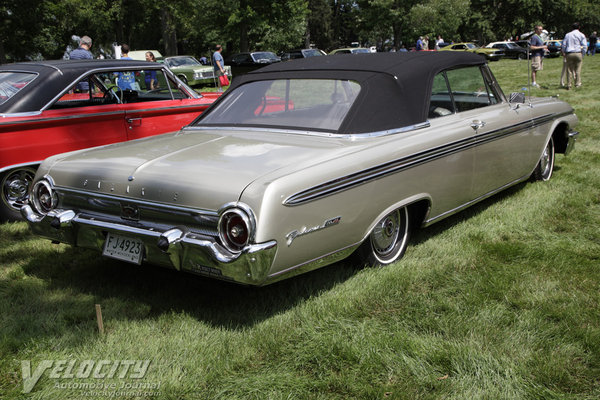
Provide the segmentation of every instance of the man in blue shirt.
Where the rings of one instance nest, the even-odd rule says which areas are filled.
[[[547,50],[547,46],[545,46],[540,36],[544,28],[540,25],[536,25],[534,29],[535,33],[530,40],[531,60],[532,74],[532,87],[539,87],[536,80],[537,71],[541,71],[543,68],[543,59],[545,50]]]
[[[423,39],[424,38],[420,36],[416,43],[416,51],[420,51],[424,50]]]
[[[72,60],[93,59],[93,55],[90,51],[92,44],[92,39],[88,36],[83,36],[80,40],[78,48],[74,50],[69,53],[69,58]],[[87,80],[83,80],[76,84],[75,91],[86,92],[89,90],[89,84]]]
[[[69,56],[71,60],[84,59],[93,59],[93,55],[90,51],[92,44],[92,39],[88,36],[83,36],[80,40],[78,48],[70,52]]]
[[[123,90],[135,90],[135,84],[136,82],[134,72],[128,71],[124,72],[118,72],[118,87]],[[128,56],[130,50],[129,45],[125,44],[121,44],[121,60],[132,60],[132,58]]]

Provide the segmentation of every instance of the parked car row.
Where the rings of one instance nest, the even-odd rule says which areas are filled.
[[[141,61],[145,60],[145,56],[146,52],[152,52],[156,58],[157,62],[165,64],[180,80],[190,86],[194,86],[210,84],[216,84],[216,78],[213,67],[204,57],[203,63],[191,55],[184,55],[167,57],[163,57],[159,51],[155,50],[138,50],[136,51],[130,51],[129,55],[132,59]],[[226,74],[230,77],[232,77],[231,67],[226,65],[225,68]]]
[[[272,52],[267,51],[245,52],[232,55],[225,60],[227,75],[231,77],[240,75],[276,62],[326,55],[323,50],[312,48],[307,49],[296,49],[283,52],[279,56]],[[472,42],[450,43],[442,43],[439,51],[456,51],[476,53],[491,61],[507,58],[523,60],[528,58],[529,40],[514,41],[502,41],[492,42],[483,47],[478,46]],[[191,56],[177,56],[163,58],[158,51],[152,50],[157,56],[157,60],[164,63],[184,82],[191,86],[214,83],[215,79],[212,66],[201,62]],[[375,48],[350,47],[332,50],[328,55],[374,53]],[[551,57],[560,56],[562,40],[549,40],[544,43],[549,47],[546,56]],[[130,51],[131,58],[142,60],[146,51]],[[600,42],[597,48],[600,52]]]
[[[496,61],[505,56],[503,49],[493,48],[483,48],[479,47],[473,43],[467,42],[462,43],[454,43],[443,47],[438,51],[452,51],[469,52],[477,54],[484,57],[490,61]]]

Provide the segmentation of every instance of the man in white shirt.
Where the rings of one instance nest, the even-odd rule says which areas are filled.
[[[581,86],[581,72],[583,56],[587,51],[587,42],[584,34],[579,31],[580,25],[576,22],[572,26],[573,30],[565,35],[562,44],[562,49],[563,57],[566,57],[567,69],[567,89],[571,89],[571,82],[574,77],[576,87]]]

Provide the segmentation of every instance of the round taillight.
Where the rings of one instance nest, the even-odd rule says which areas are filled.
[[[57,206],[58,202],[58,198],[56,194],[52,189],[51,184],[46,180],[40,180],[33,186],[32,193],[32,198],[33,204],[37,211],[42,214],[46,214]]]
[[[245,246],[247,246],[252,238],[254,226],[253,221],[247,212],[238,208],[231,208],[224,211],[221,215],[218,228],[221,241],[224,246],[229,250],[233,252],[241,252]]]

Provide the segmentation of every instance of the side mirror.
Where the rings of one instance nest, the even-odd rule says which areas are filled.
[[[521,104],[525,103],[525,94],[521,92],[514,92],[510,94],[509,99],[509,103],[513,104],[514,103],[521,103]]]

